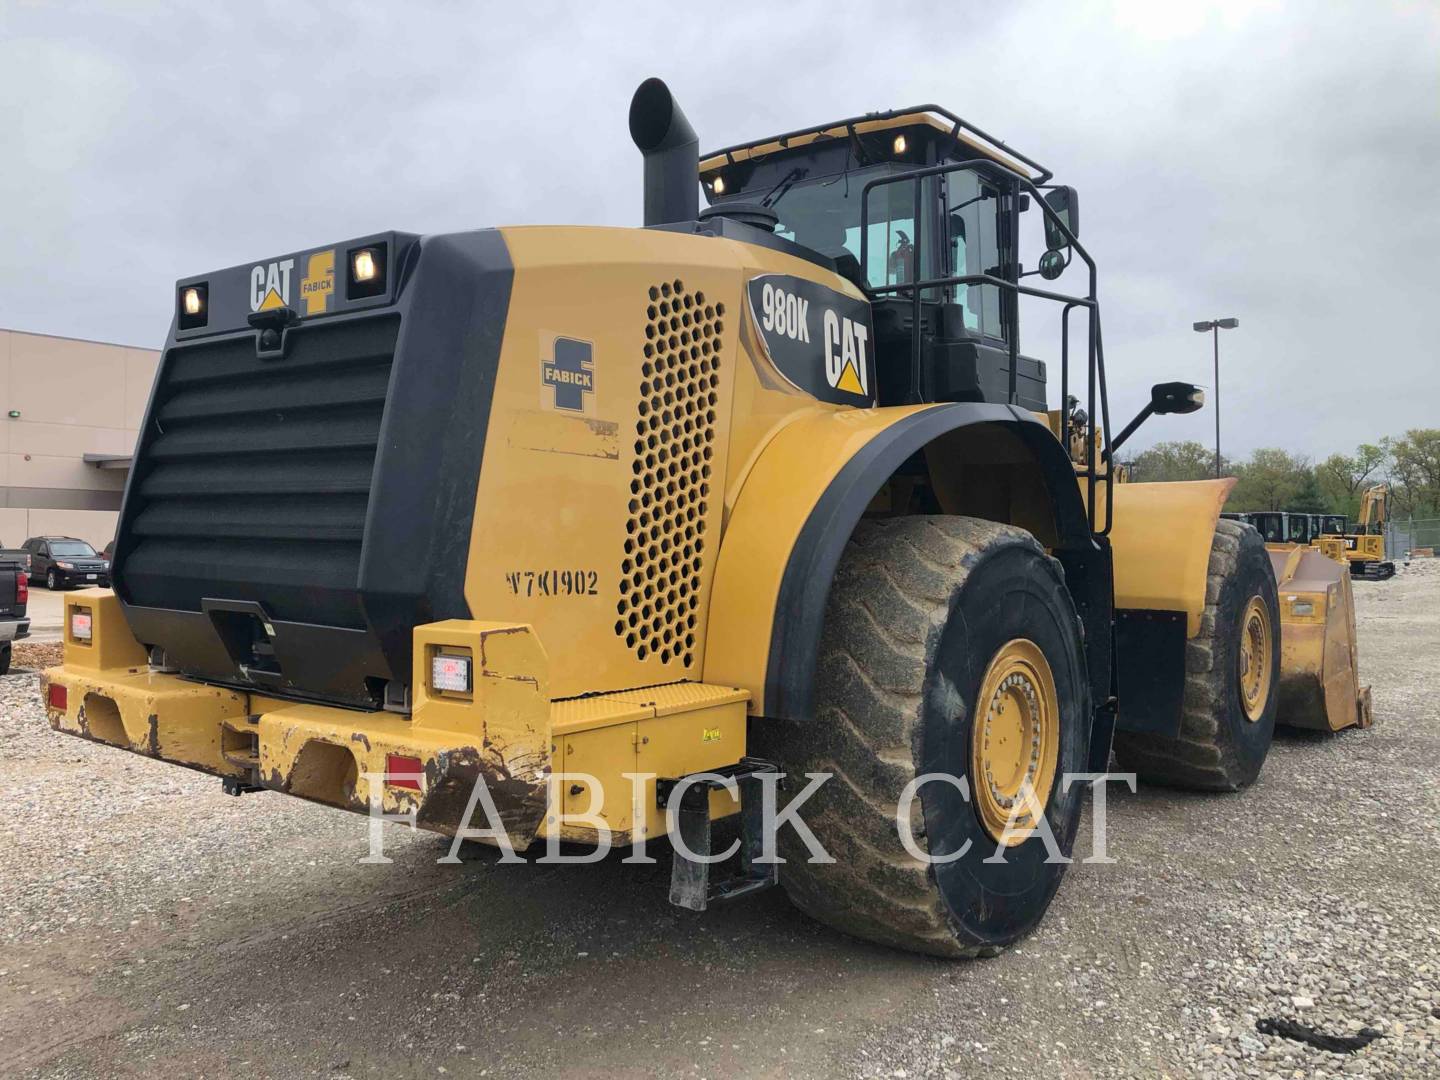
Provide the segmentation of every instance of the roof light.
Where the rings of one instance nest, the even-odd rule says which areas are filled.
[[[184,310],[189,315],[198,315],[203,308],[203,296],[197,288],[191,287],[184,290],[183,297]]]
[[[435,654],[431,661],[431,688],[436,691],[456,693],[468,693],[471,689],[471,662],[470,657],[450,654]]]
[[[908,141],[903,133],[895,136],[893,143],[893,150],[896,155],[902,155],[906,153],[908,148]]]
[[[715,195],[723,195],[726,190],[726,186],[723,177],[718,175],[713,179],[712,186],[712,190]]]

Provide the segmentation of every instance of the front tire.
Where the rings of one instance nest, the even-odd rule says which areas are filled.
[[[1080,816],[1082,784],[1065,789],[1062,776],[1085,769],[1092,715],[1077,616],[1058,565],[1024,530],[978,519],[936,516],[886,519],[858,526],[841,559],[828,600],[816,676],[814,718],[796,722],[766,720],[757,725],[757,748],[792,777],[791,791],[804,789],[806,771],[833,774],[802,806],[799,814],[835,860],[829,864],[809,862],[807,845],[789,828],[779,834],[780,881],[797,907],[842,932],[902,949],[949,957],[991,955],[1033,929],[1057,890],[1065,864],[1047,861],[1047,846],[1038,832],[1013,838],[1003,849],[1004,863],[985,863],[1000,848],[993,816],[1027,779],[1042,802],[1044,820],[1060,852],[1068,856]],[[966,781],[969,799],[951,782],[931,780],[919,788],[906,824],[917,850],[935,860],[969,848],[953,861],[928,865],[903,845],[897,825],[897,806],[908,783],[937,772]]]
[[[55,591],[60,587],[58,576],[53,568],[46,571],[46,586],[48,590]]]
[[[1146,782],[1198,790],[1235,791],[1254,783],[1269,752],[1276,718],[1281,655],[1279,604],[1274,572],[1261,536],[1252,526],[1222,518],[1217,524],[1209,561],[1205,604],[1199,634],[1186,644],[1186,674],[1180,733],[1176,738],[1117,731],[1113,743],[1121,767]]]

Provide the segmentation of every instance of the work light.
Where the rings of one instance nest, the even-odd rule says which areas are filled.
[[[373,249],[360,249],[353,254],[352,261],[354,272],[354,280],[358,282],[370,282],[378,276],[379,268]]]
[[[351,249],[348,254],[347,267],[346,297],[352,300],[383,295],[386,291],[387,251],[385,245],[370,245]]]
[[[208,319],[208,283],[198,283],[181,287],[179,295],[179,329],[192,329],[206,326]]]

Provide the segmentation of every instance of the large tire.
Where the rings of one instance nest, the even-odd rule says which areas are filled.
[[[1114,742],[1117,759],[1123,770],[1135,772],[1142,781],[1197,790],[1236,791],[1254,782],[1262,768],[1272,742],[1278,699],[1280,660],[1280,621],[1277,588],[1271,563],[1260,533],[1247,524],[1223,519],[1218,522],[1209,560],[1206,599],[1198,635],[1186,644],[1186,671],[1180,733],[1176,738],[1117,731]],[[1269,668],[1263,683],[1264,700],[1252,699],[1247,709],[1242,642],[1252,601],[1264,606],[1270,630],[1269,649],[1261,662]]]
[[[1043,815],[1056,845],[1067,857],[1079,822],[1083,783],[1064,790],[1062,775],[1086,768],[1091,719],[1090,699],[1077,616],[1059,567],[1029,533],[1017,528],[971,518],[926,516],[888,519],[858,525],[842,557],[828,598],[815,684],[813,719],[757,723],[753,745],[791,777],[790,792],[804,790],[806,772],[833,773],[798,812],[834,860],[831,864],[809,862],[807,847],[792,828],[779,833],[780,881],[795,904],[820,921],[851,935],[903,949],[948,957],[990,955],[1029,932],[1044,914],[1063,876],[1064,862],[1048,862],[1045,841],[1036,833],[1004,849],[1004,863],[985,863],[999,847],[973,802],[951,783],[933,780],[920,787],[907,824],[918,850],[939,858],[970,847],[958,860],[929,866],[904,848],[897,826],[897,806],[907,783],[924,774],[947,773],[971,783],[972,728],[982,683],[997,678],[991,661],[1021,638],[1037,646],[1053,678],[1053,719],[1046,745],[1054,745],[1054,782],[1035,781],[1048,801]]]

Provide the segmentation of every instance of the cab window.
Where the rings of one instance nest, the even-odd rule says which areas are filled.
[[[847,253],[861,259],[861,199],[865,185],[878,177],[904,174],[910,170],[887,163],[819,179],[796,182],[771,203],[780,220],[776,234],[833,257]],[[868,201],[867,265],[861,268],[867,283],[875,287],[904,284],[916,280],[914,252],[918,228],[914,217],[915,201],[913,184],[895,183],[872,188]],[[928,230],[920,246],[922,262],[919,277],[940,277],[934,213],[938,191],[933,177],[922,180],[922,219],[918,227]]]
[[[962,171],[948,175],[948,216],[950,273],[956,276],[979,274],[997,268],[1000,263],[997,223],[1001,201],[998,190],[974,173]],[[953,289],[953,302],[962,306],[966,328],[995,339],[1005,337],[1001,319],[1001,298],[999,287],[987,285],[955,285]]]

